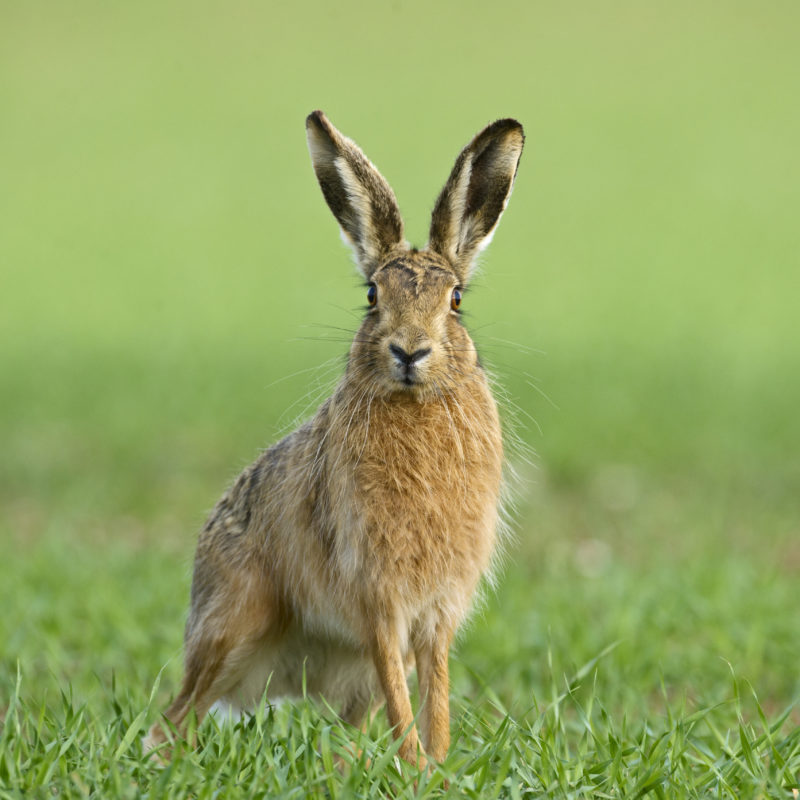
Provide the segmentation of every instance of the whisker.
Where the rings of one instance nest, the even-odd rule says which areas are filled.
[[[528,346],[522,343],[517,342],[498,337],[487,337],[491,340],[516,349],[527,354],[536,354],[544,356],[547,355],[546,351]]]
[[[315,337],[307,336],[309,337],[294,337],[288,341],[292,342],[309,341],[342,344],[352,343],[354,341],[351,338],[319,336]]]
[[[344,332],[354,335],[358,332],[359,329],[353,329],[321,323],[307,323],[309,324],[300,325],[301,328],[319,328]]]
[[[288,375],[283,376],[267,384],[264,388],[267,389],[274,387],[276,385],[291,379],[300,375],[321,370],[323,369],[332,370],[333,366],[333,362],[338,361],[340,357],[337,356],[317,365],[299,370]]]
[[[336,309],[348,314],[356,319],[361,320],[364,314],[357,313],[353,308],[349,309],[334,303],[328,303],[328,306]]]
[[[523,373],[527,379],[525,382],[529,387],[533,389],[555,409],[560,412],[560,408],[543,389],[536,384],[535,379],[532,379],[527,373]]]

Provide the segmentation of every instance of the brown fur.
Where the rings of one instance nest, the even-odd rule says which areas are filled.
[[[503,452],[496,406],[472,342],[451,304],[454,288],[464,289],[474,256],[493,231],[510,193],[523,141],[521,125],[505,119],[482,131],[462,152],[435,208],[429,249],[419,252],[402,243],[402,222],[390,187],[354,143],[342,136],[319,111],[306,121],[312,160],[325,197],[357,254],[360,268],[377,292],[377,302],[369,309],[351,347],[346,372],[334,394],[307,423],[265,452],[218,502],[199,538],[185,641],[185,674],[181,691],[165,715],[180,731],[191,708],[200,719],[218,699],[243,709],[258,701],[269,679],[270,696],[300,695],[304,674],[308,691],[339,705],[344,719],[359,726],[369,706],[385,699],[388,718],[397,737],[408,731],[399,748],[403,759],[421,763],[406,677],[416,663],[423,706],[420,718],[422,744],[429,757],[442,761],[449,747],[448,653],[454,634],[467,615],[479,580],[488,571],[495,544]],[[150,730],[149,747],[164,741],[165,732],[160,722]]]

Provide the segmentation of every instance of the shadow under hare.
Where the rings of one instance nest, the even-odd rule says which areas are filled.
[[[267,450],[243,472],[214,508],[200,535],[196,553],[185,642],[185,673],[181,689],[165,716],[182,733],[192,708],[200,720],[217,701],[235,709],[253,708],[269,683],[269,696],[301,695],[303,687],[336,705],[347,723],[362,725],[368,709],[383,703],[395,737],[404,737],[398,753],[409,762],[423,764],[406,678],[416,664],[422,706],[418,721],[424,753],[441,762],[450,747],[448,654],[455,632],[468,614],[475,589],[488,569],[495,545],[503,455],[501,430],[495,403],[473,343],[460,320],[460,304],[478,252],[488,243],[510,196],[524,140],[522,126],[512,118],[497,121],[478,133],[459,155],[433,210],[428,247],[418,251],[404,242],[402,221],[392,189],[356,144],[337,131],[321,111],[312,112],[305,123],[315,175],[368,284],[366,314],[351,346],[343,379],[310,421]],[[168,738],[163,720],[152,726],[146,745],[153,748]]]

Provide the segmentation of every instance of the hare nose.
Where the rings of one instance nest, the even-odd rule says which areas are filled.
[[[410,353],[395,344],[390,344],[389,349],[392,354],[399,363],[403,366],[409,367],[420,361],[430,354],[432,348],[422,348]]]

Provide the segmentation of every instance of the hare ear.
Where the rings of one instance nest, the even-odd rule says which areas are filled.
[[[477,134],[458,156],[451,174],[440,195],[433,211],[428,248],[449,260],[462,284],[466,284],[472,271],[475,257],[491,241],[491,237],[510,196],[524,142],[524,135],[522,125],[514,119],[503,119],[495,122]]]
[[[321,111],[316,110],[307,117],[306,124],[308,145],[314,170],[326,201],[341,227],[343,236],[352,247],[360,270],[367,280],[392,249],[403,243],[403,224],[394,194],[386,181],[357,145],[338,131]]]

